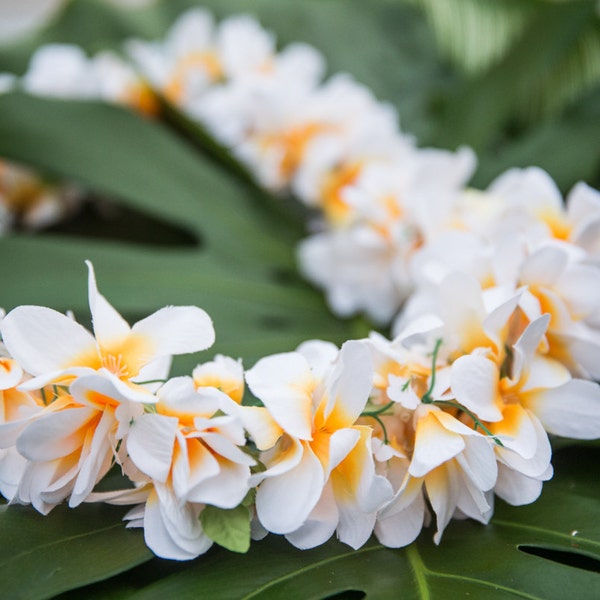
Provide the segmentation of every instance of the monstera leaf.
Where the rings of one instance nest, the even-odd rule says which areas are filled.
[[[88,319],[84,259],[93,260],[100,289],[131,322],[166,304],[195,304],[207,310],[215,322],[218,342],[206,354],[219,352],[243,358],[247,367],[260,356],[292,349],[302,341],[316,336],[338,342],[365,334],[369,326],[360,319],[341,321],[330,314],[320,294],[300,279],[295,267],[294,246],[304,233],[304,213],[290,199],[269,197],[212,154],[197,135],[190,140],[165,123],[149,121],[123,109],[94,102],[47,100],[14,93],[0,96],[0,155],[28,164],[59,180],[74,181],[90,194],[117,207],[117,219],[103,217],[90,228],[82,219],[48,234],[14,234],[0,239],[1,305],[8,310],[18,304],[41,304],[60,310],[73,309],[80,320]],[[334,542],[302,553],[274,535],[252,545],[248,554],[238,555],[216,547],[195,561],[178,565],[151,557],[140,531],[126,530],[121,520],[125,510],[103,506],[59,507],[45,518],[26,507],[2,507],[0,514],[0,589],[6,598],[155,598],[363,598],[451,598],[466,595],[489,598],[594,598],[600,585],[599,483],[592,469],[599,457],[597,447],[563,448],[558,454],[555,480],[546,485],[541,499],[532,506],[515,508],[500,504],[489,527],[468,521],[452,523],[438,548],[427,531],[409,549],[389,550],[372,541],[358,552]],[[478,141],[495,149],[483,158],[478,180],[484,186],[500,169],[517,164],[546,164],[564,187],[597,172],[598,103],[589,99],[559,121],[544,123],[507,142],[502,120],[513,110],[497,92],[506,82],[507,66],[470,83],[448,69],[436,56],[434,36],[413,6],[387,0],[365,3],[354,0],[280,2],[273,0],[216,0],[206,3],[219,16],[252,9],[283,43],[306,40],[324,52],[332,72],[346,69],[382,98],[400,106],[403,128],[436,145]],[[90,51],[118,46],[125,37],[162,35],[175,15],[193,2],[161,2],[141,11],[123,12],[98,1],[71,2],[62,17],[47,30],[11,48],[0,48],[0,68],[20,72],[36,45],[52,41],[78,42]],[[447,106],[460,106],[461,98],[478,103],[473,122],[456,120],[447,131]],[[179,358],[174,371],[186,374],[202,357]],[[533,50],[525,65],[538,65],[544,52]],[[577,31],[574,25],[555,39],[567,43]],[[484,119],[486,109],[492,116],[500,102],[503,118]],[[523,71],[508,49],[505,60]],[[570,144],[565,156],[555,149]],[[503,139],[500,150],[489,140]]]

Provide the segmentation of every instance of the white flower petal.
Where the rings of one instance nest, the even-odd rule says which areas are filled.
[[[98,410],[86,407],[74,407],[51,413],[42,416],[29,424],[20,435],[17,441],[17,448],[21,454],[31,461],[48,461],[67,456],[82,446],[87,430],[87,425],[91,420],[100,415]]]
[[[306,520],[319,499],[325,482],[321,465],[318,459],[310,449],[305,449],[302,459],[296,467],[278,476],[265,479],[257,489],[256,500],[256,509],[260,521],[265,528],[274,533],[290,533],[298,529]]]
[[[517,506],[529,504],[535,501],[540,495],[542,490],[543,482],[537,479],[529,477],[501,463],[498,466],[498,478],[494,491],[498,496],[511,505]]]
[[[93,265],[90,261],[85,261],[88,268],[88,293],[90,310],[92,315],[92,319],[95,337],[101,347],[109,347],[127,336],[130,332],[130,328],[128,324],[123,318],[98,290],[97,287]]]
[[[419,493],[412,496],[412,501],[400,511],[388,513],[385,512],[379,516],[374,528],[374,532],[379,542],[388,547],[395,548],[406,546],[416,539],[422,529],[426,510],[424,497],[421,491],[421,485],[419,482],[418,489]]]
[[[353,425],[363,411],[372,388],[373,372],[371,355],[367,346],[359,341],[347,341],[342,347],[330,378],[326,378],[326,391],[328,404],[324,416],[326,420],[333,419],[336,427],[347,427]]]
[[[80,366],[98,368],[100,364],[94,337],[83,327],[65,315],[48,308],[35,306],[19,306],[7,314],[2,321],[1,328],[3,340],[10,354],[21,366],[24,370],[33,375],[39,375],[55,371],[61,371],[69,367]]]
[[[148,499],[145,509],[144,518],[144,533],[146,544],[158,557],[176,560],[189,560],[195,558],[209,549],[213,542],[202,531],[198,518],[198,509],[193,509],[188,505],[180,506],[166,493],[161,493],[160,500],[157,493],[153,492]]]
[[[451,366],[451,388],[457,402],[476,414],[479,418],[485,421],[498,421],[502,419],[502,414],[496,404],[497,390],[499,375],[498,368],[494,362],[482,356],[474,355],[460,356]]]
[[[127,439],[127,449],[132,460],[141,471],[156,481],[165,482],[171,468],[176,433],[178,425],[178,419],[157,414],[144,414],[132,424]]]
[[[441,425],[436,417],[430,412],[424,417],[419,419],[415,434],[416,440],[412,460],[408,472],[414,477],[422,477],[440,465],[451,459],[464,450],[465,442],[461,435],[447,429]]]
[[[301,439],[312,439],[312,393],[314,384],[313,377],[306,359],[298,353],[286,353],[266,357],[258,361],[255,366],[246,373],[246,380],[252,393],[262,401],[280,426],[291,436]]]
[[[527,407],[537,415],[547,432],[576,439],[595,439],[600,437],[600,387],[597,383],[578,379],[574,379],[559,387],[534,393],[527,397]]]
[[[286,538],[291,544],[300,549],[306,549],[313,548],[324,543],[332,536],[335,531],[339,521],[339,513],[332,490],[331,485],[327,484],[324,489],[320,499],[304,523],[300,528],[293,532],[286,534]]]
[[[214,343],[215,335],[212,321],[205,311],[195,306],[175,307],[171,306],[162,308],[151,315],[134,324],[131,333],[150,339],[155,346],[156,356],[175,355],[197,352],[206,349]]]
[[[220,460],[218,474],[202,482],[188,493],[187,497],[188,501],[204,503],[226,509],[232,509],[239,505],[243,500],[250,488],[249,483],[250,472],[248,466],[235,463],[230,461]]]

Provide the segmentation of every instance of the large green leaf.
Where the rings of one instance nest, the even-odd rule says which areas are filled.
[[[141,533],[125,529],[120,519],[125,511],[104,505],[84,505],[73,511],[63,506],[56,509],[47,517],[37,514],[31,508],[3,505],[0,509],[0,585],[2,597],[13,600],[32,600],[52,597],[65,590],[73,589],[127,570],[150,559],[152,555],[145,545]]]
[[[448,143],[456,143],[457,138],[472,145],[478,150],[485,149],[509,120],[529,109],[533,105],[543,103],[541,96],[560,93],[546,87],[552,82],[568,85],[560,94],[569,100],[573,100],[573,86],[577,88],[575,97],[595,84],[600,85],[600,78],[591,73],[600,74],[600,47],[597,43],[591,47],[591,58],[587,57],[590,37],[600,36],[600,22],[596,13],[596,3],[588,0],[573,3],[545,4],[543,10],[538,10],[517,40],[499,63],[466,85],[448,105],[447,119],[440,123],[444,130],[439,134]],[[564,70],[568,69],[570,77],[574,77],[576,64],[586,72],[579,73],[579,84],[571,78],[565,83]],[[556,81],[556,76],[562,72],[563,76]],[[573,52],[580,58],[575,60]],[[557,105],[563,108],[564,102]]]

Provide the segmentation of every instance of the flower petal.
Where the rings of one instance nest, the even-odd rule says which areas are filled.
[[[412,460],[408,472],[414,477],[422,477],[440,465],[451,459],[465,449],[465,443],[461,435],[449,430],[442,426],[439,420],[430,412],[418,420],[415,436],[415,445]]]
[[[578,439],[594,439],[600,437],[600,386],[594,382],[578,379],[574,379],[559,387],[530,394],[527,398],[527,406],[534,412],[548,432],[558,435]]]
[[[105,347],[110,346],[126,337],[130,333],[130,328],[128,324],[123,318],[98,290],[97,287],[93,265],[90,261],[85,261],[88,268],[88,296],[95,337],[101,347]]]
[[[302,458],[298,465],[292,469],[278,476],[265,479],[257,489],[256,500],[256,508],[259,520],[266,529],[274,533],[290,533],[296,530],[305,522],[321,495],[325,481],[322,468],[318,459],[309,448],[305,448]]]
[[[94,337],[82,326],[65,315],[48,308],[35,306],[19,306],[7,314],[2,321],[1,328],[3,340],[9,352],[25,371],[33,375],[40,375],[48,372],[59,371],[75,366],[99,368],[100,362]]]
[[[170,472],[174,449],[175,438],[178,425],[178,419],[157,414],[144,414],[132,424],[127,439],[127,449],[132,460],[141,471],[156,481],[165,482]]]
[[[17,440],[17,448],[21,454],[31,461],[49,461],[66,456],[80,448],[87,433],[87,429],[93,419],[102,415],[98,410],[87,407],[74,407],[41,416],[26,427]]]
[[[312,439],[312,393],[314,385],[313,377],[306,359],[298,353],[285,353],[266,357],[260,360],[246,374],[246,380],[253,394],[259,398],[265,405],[279,425],[291,436],[301,439]]]
[[[212,321],[205,311],[195,306],[175,307],[170,306],[162,308],[151,315],[133,325],[130,333],[151,339],[155,347],[156,356],[175,355],[197,352],[206,349],[214,343],[215,335]]]
[[[339,521],[339,514],[335,499],[332,490],[331,484],[327,484],[324,489],[320,499],[304,523],[300,528],[293,532],[286,534],[286,538],[291,544],[300,549],[306,549],[313,548],[324,543],[332,536],[335,531]]]
[[[502,419],[502,414],[496,404],[497,390],[499,375],[498,368],[494,362],[482,356],[474,355],[464,355],[455,360],[451,368],[451,387],[457,401],[466,408],[473,412],[481,419],[487,421],[498,421]]]

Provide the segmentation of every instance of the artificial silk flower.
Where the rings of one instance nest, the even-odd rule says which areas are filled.
[[[519,284],[526,287],[519,305],[530,322],[543,313],[548,313],[550,317],[546,339],[548,346],[547,353],[568,367],[574,375],[588,379],[600,379],[600,321],[597,308],[600,304],[600,268],[585,261],[584,252],[575,247],[569,247],[559,243],[547,243],[522,258],[520,262],[517,279]]]
[[[377,323],[386,323],[394,316],[412,288],[408,275],[406,259],[416,241],[410,229],[400,224],[398,230],[389,235],[383,235],[380,231],[366,225],[358,225],[350,228],[322,232],[311,236],[300,242],[297,252],[299,267],[304,276],[325,291],[328,303],[335,314],[344,317],[364,312]]]
[[[137,488],[124,492],[114,492],[107,495],[95,495],[91,498],[126,504],[145,502],[144,508],[136,507],[129,515],[143,515],[132,520],[132,526],[143,526],[146,543],[157,556],[179,560],[189,560],[208,550],[213,543],[204,533],[197,518],[206,505],[227,509],[235,508],[243,501],[249,490],[250,468],[256,461],[242,449],[246,440],[241,422],[234,416],[227,414],[230,398],[212,386],[196,388],[191,377],[179,377],[167,381],[157,393],[158,400],[151,410],[133,418],[124,445],[129,460],[124,462],[124,470],[138,483]]]
[[[217,355],[214,360],[198,365],[194,370],[192,375],[194,383],[199,392],[204,387],[213,387],[219,390],[229,397],[231,401],[221,396],[221,402],[226,405],[227,412],[238,417],[254,443],[259,450],[265,450],[271,448],[282,434],[282,430],[265,407],[257,406],[243,406],[242,401],[245,387],[244,372],[241,360],[235,360],[227,356]]]
[[[143,410],[139,403],[132,403],[118,391],[111,380],[100,374],[92,374],[78,377],[69,388],[52,386],[54,398],[45,397],[49,403],[23,428],[16,440],[16,449],[27,462],[20,479],[14,502],[30,503],[40,512],[45,514],[68,497],[70,507],[77,506],[89,496],[95,486],[111,467],[116,457],[119,440],[123,437],[124,427],[119,425],[119,417],[125,426]]]
[[[284,432],[275,446],[259,456],[267,470],[253,476],[253,483],[259,483],[256,494],[256,510],[259,521],[268,531],[285,534],[292,543],[300,547],[310,547],[324,542],[336,529],[341,540],[355,547],[364,543],[373,525],[375,510],[392,495],[388,484],[375,474],[370,447],[370,428],[355,424],[365,405],[371,385],[371,369],[368,351],[362,342],[346,342],[332,362],[330,344],[313,344],[296,352],[265,357],[245,374],[250,390],[264,403]]]
[[[20,366],[9,356],[4,347],[0,344],[0,492],[9,502],[14,501],[17,493],[19,482],[26,467],[26,459],[20,455],[16,448],[16,442],[19,435],[28,424],[40,414],[44,406],[42,394],[36,393],[31,393],[18,390],[16,386],[22,381],[24,374]]]
[[[209,347],[214,342],[214,331],[210,317],[202,309],[195,307],[165,307],[130,327],[122,317],[98,291],[92,265],[88,261],[89,277],[89,303],[93,321],[94,335],[67,316],[45,307],[21,306],[7,314],[1,325],[3,339],[10,353],[33,378],[23,385],[28,389],[36,389],[51,382],[69,384],[75,377],[101,370],[122,394],[136,401],[152,402],[151,391],[135,382],[165,378],[171,356],[199,351]]]
[[[425,351],[414,348],[409,352],[396,342],[388,342],[380,336],[371,336],[370,344],[374,357],[376,374],[370,403],[364,417],[373,423],[375,439],[379,441],[374,444],[375,457],[379,461],[378,472],[388,477],[395,493],[393,499],[379,510],[375,532],[381,542],[394,548],[410,543],[418,534],[422,525],[429,519],[425,501],[426,496],[436,516],[437,529],[434,539],[438,544],[444,530],[452,516],[460,513],[487,523],[492,513],[489,493],[496,482],[497,467],[491,438],[458,419],[460,412],[455,409],[450,399],[451,369],[443,359],[438,363],[439,343],[435,348],[432,359]]]
[[[182,14],[172,26],[164,42],[145,42],[133,40],[128,43],[128,51],[153,88],[178,107],[189,109],[213,86],[256,70],[268,69],[274,52],[274,41],[272,35],[262,29],[254,19],[243,15],[225,19],[216,27],[209,12],[196,7]]]

